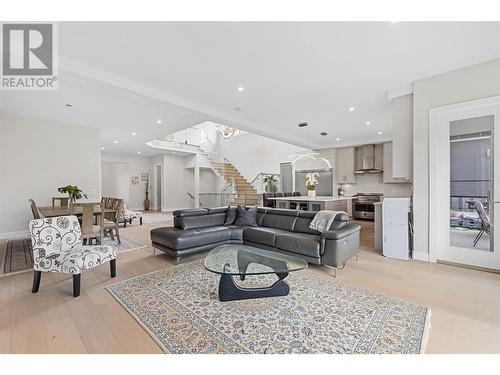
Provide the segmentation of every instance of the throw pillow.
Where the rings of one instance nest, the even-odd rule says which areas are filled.
[[[237,217],[237,208],[233,206],[228,206],[228,209],[226,214],[225,223],[223,224],[228,225],[232,225],[234,224]]]
[[[235,225],[242,226],[258,226],[256,221],[257,215],[257,207],[250,207],[238,206],[237,209],[237,217],[235,223]]]

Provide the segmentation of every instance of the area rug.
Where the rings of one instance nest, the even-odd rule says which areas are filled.
[[[163,222],[171,224],[173,224],[173,217],[171,213],[167,214],[168,213],[159,213],[157,214],[144,214],[142,218],[143,220],[143,224],[152,223]],[[137,222],[138,224],[138,221],[134,221]]]
[[[0,242],[0,277],[33,270],[33,255],[30,238],[24,238],[20,239],[16,239],[3,241]],[[103,240],[105,245],[118,247],[118,252],[129,251],[145,247],[145,245],[136,241],[130,239],[122,235],[121,238],[121,244],[118,244],[116,240],[114,241],[107,237]]]
[[[291,290],[289,296],[227,302],[221,303],[217,298],[218,276],[205,270],[202,261],[194,261],[144,275],[108,286],[108,290],[152,337],[166,353],[376,353],[408,353],[415,354],[423,352],[429,328],[430,310],[426,307],[394,299],[365,290],[350,287],[330,277],[316,274],[309,270],[293,272],[286,278]],[[253,281],[244,281],[243,286],[269,283],[274,276],[253,276]]]

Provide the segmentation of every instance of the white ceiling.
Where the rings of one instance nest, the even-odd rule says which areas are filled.
[[[425,23],[353,22],[280,23],[276,22],[158,22],[154,23],[132,22],[65,22],[59,24],[60,90],[52,92],[19,92],[5,91],[0,93],[0,109],[102,128],[102,143],[108,151],[155,153],[146,149],[144,142],[206,120],[222,121],[252,132],[311,148],[315,148],[391,139],[390,107],[386,90],[401,88],[416,80],[466,66],[500,57],[500,23],[448,22]],[[299,129],[297,123],[307,121],[310,126]],[[328,131],[328,137],[320,137],[320,131]],[[73,104],[71,109],[64,107],[65,102]],[[164,125],[157,124],[156,119],[163,119]],[[238,92],[237,86],[245,87],[243,92]],[[347,111],[350,106],[357,108],[352,112]]]

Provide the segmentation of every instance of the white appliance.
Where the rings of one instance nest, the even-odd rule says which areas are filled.
[[[410,233],[409,229],[410,205],[410,198],[385,198],[382,203],[383,233],[383,255],[387,257],[404,260],[410,260]]]

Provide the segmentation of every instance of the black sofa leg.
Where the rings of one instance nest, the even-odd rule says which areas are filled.
[[[73,274],[73,293],[74,297],[78,297],[80,294],[80,288],[81,278],[81,274]]]
[[[39,289],[41,278],[41,271],[34,271],[34,275],[33,284],[32,293],[36,293],[40,290]]]
[[[140,225],[144,224],[143,223],[142,217],[140,217],[139,221],[140,219]]]
[[[114,259],[110,261],[110,268],[111,278],[117,277],[116,276],[116,259]]]

